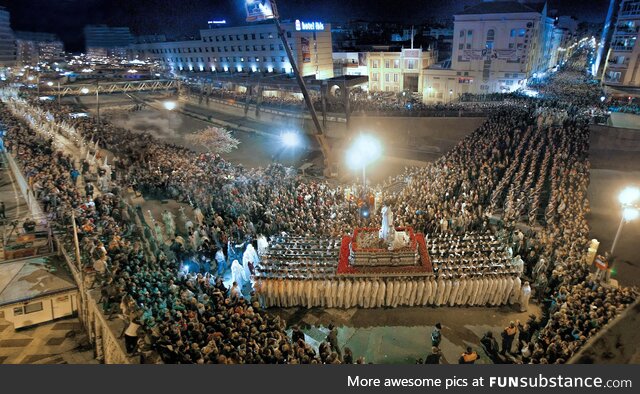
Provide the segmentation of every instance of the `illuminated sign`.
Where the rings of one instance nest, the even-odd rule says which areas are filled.
[[[274,8],[270,0],[245,0],[245,4],[247,15],[246,20],[249,22],[260,21],[274,18]]]
[[[211,25],[222,25],[226,24],[226,20],[214,20],[212,21],[208,21],[208,24]]]
[[[298,31],[324,31],[325,27],[323,23],[315,21],[316,22],[308,22],[297,20],[295,22],[295,30]]]

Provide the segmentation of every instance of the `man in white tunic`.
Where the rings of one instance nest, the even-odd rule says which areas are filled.
[[[403,305],[404,299],[404,293],[405,295],[407,289],[407,285],[406,280],[402,279],[399,287],[395,302],[394,303],[394,307],[396,307],[400,305]]]
[[[358,295],[359,289],[361,284],[359,279],[354,279],[352,286],[352,292],[350,297],[350,301],[351,307],[357,307],[358,301]]]
[[[466,275],[463,274],[460,278],[460,283],[455,303],[455,305],[459,306],[462,305],[464,299],[466,295],[467,288],[467,283],[468,279],[467,279]]]
[[[376,278],[372,281],[371,288],[371,292],[369,298],[370,299],[369,303],[369,307],[371,308],[375,308],[377,303],[377,297],[379,289],[379,282]]]
[[[378,293],[377,298],[376,307],[381,308],[385,303],[386,289],[386,285],[385,281],[381,278],[379,285]]]
[[[446,282],[443,277],[444,276],[440,276],[438,279],[437,284],[437,293],[434,301],[434,305],[438,307],[443,303],[444,297],[446,290]]]
[[[452,287],[449,298],[448,303],[449,306],[454,306],[456,302],[457,298],[457,295],[460,288],[460,278],[461,277],[457,276],[453,279]]]
[[[388,307],[392,306],[394,288],[395,286],[395,281],[392,279],[388,281],[386,286],[385,303],[384,305]]]
[[[424,278],[420,278],[419,280],[418,278],[416,292],[414,300],[414,305],[419,306],[423,305],[422,304],[423,299],[425,295],[425,280]]]
[[[364,307],[364,297],[366,290],[366,286],[368,281],[365,279],[361,279],[361,283],[358,290],[358,297],[357,295],[358,302],[358,306],[360,307]]]
[[[524,262],[520,256],[521,255],[517,255],[513,260],[512,263],[513,268],[517,273],[521,277],[524,272]]]
[[[371,295],[372,289],[372,285],[371,280],[367,279],[365,279],[365,284],[362,299],[362,307],[367,308],[371,307],[370,306]]]
[[[345,296],[345,281],[343,280],[339,280],[338,286],[337,301],[336,307],[340,308],[344,308],[345,304],[344,300]]]
[[[514,285],[514,281],[513,277],[510,275],[506,277],[507,284],[505,289],[503,293],[503,298],[501,304],[505,306],[508,302],[510,298]]]
[[[249,279],[250,278],[246,275],[245,271],[242,266],[237,259],[232,262],[231,270],[232,272],[232,281],[236,282],[241,289],[244,285]]]
[[[305,295],[307,308],[311,308],[315,306],[313,303],[314,299],[313,294],[316,281],[312,280],[307,280],[305,284]]]
[[[519,277],[515,277],[514,280],[514,285],[510,296],[509,303],[510,304],[512,305],[519,302],[521,292],[521,288],[522,284],[521,280]]]
[[[352,278],[351,280],[350,278],[346,280],[344,292],[345,292],[344,299],[344,308],[349,308],[353,305],[351,305],[352,285]]]
[[[427,302],[427,305],[434,305],[437,295],[437,293],[439,289],[439,285],[434,276],[429,277],[429,282],[431,287],[430,294],[429,298]]]
[[[520,312],[526,312],[528,309],[529,301],[531,294],[531,288],[528,281],[525,281],[524,284],[521,289],[520,304]]]

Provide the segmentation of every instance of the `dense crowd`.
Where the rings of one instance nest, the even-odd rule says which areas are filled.
[[[92,117],[69,121],[69,108],[42,103],[11,100],[0,107],[0,116],[7,127],[6,146],[17,158],[51,218],[65,225],[74,211],[86,270],[94,272],[107,313],[119,312],[130,323],[124,334],[128,350],[150,354],[153,349],[167,363],[339,363],[342,357],[333,331],[317,352],[302,339],[292,340],[286,335],[284,322],[264,312],[258,296],[247,296],[240,288],[226,288],[213,269],[191,272],[183,270],[185,260],[215,262],[223,266],[232,256],[231,245],[282,232],[299,235],[336,237],[351,231],[364,220],[339,185],[301,179],[279,164],[253,170],[233,165],[216,155],[196,153],[186,148],[159,142],[148,134],[135,134],[105,122],[98,125]],[[527,105],[497,104],[485,123],[439,160],[426,167],[410,168],[398,177],[409,181],[406,187],[383,196],[393,211],[396,223],[441,236],[491,232],[508,245],[513,256],[522,256],[524,275],[535,279],[533,286],[540,301],[548,304],[548,314],[520,328],[518,352],[523,363],[565,362],[581,344],[637,297],[634,290],[607,288],[590,278],[585,259],[589,231],[585,216],[589,209],[586,193],[589,180],[587,125],[602,92],[583,76],[584,56],[577,58],[538,89],[545,92],[546,99],[526,99]],[[191,204],[199,213],[193,221],[182,217],[182,228],[177,229],[168,213],[164,228],[147,226],[141,211],[126,204],[121,191],[129,187],[146,196],[168,198]],[[104,149],[115,157],[108,169],[88,157],[74,158],[61,151],[52,124],[66,122],[82,140],[76,144]],[[113,173],[97,192],[86,180],[82,191],[78,173],[89,174],[92,170]],[[380,221],[376,212],[370,220]]]

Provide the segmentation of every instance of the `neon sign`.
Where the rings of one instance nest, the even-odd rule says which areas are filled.
[[[295,22],[295,30],[298,31],[324,31],[325,28],[324,23],[316,21],[312,22],[308,22],[297,20]]]

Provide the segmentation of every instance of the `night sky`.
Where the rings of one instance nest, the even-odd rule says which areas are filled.
[[[206,28],[206,21],[213,19],[225,19],[231,23],[244,23],[244,2],[240,0],[0,0],[0,5],[4,5],[11,13],[11,22],[14,30],[42,31],[56,33],[64,40],[68,50],[77,51],[83,49],[82,29],[86,24],[105,23],[114,26],[130,26],[135,34],[163,33],[170,37],[193,34],[201,28]],[[419,23],[429,17],[449,17],[466,6],[478,4],[481,0],[380,0],[376,1],[358,0],[278,0],[278,7],[282,18],[314,19],[332,22],[356,19],[400,21],[411,23]],[[556,0],[550,2],[550,8],[556,8],[564,15],[573,15],[582,20],[593,22],[602,22],[606,15],[609,0]]]

